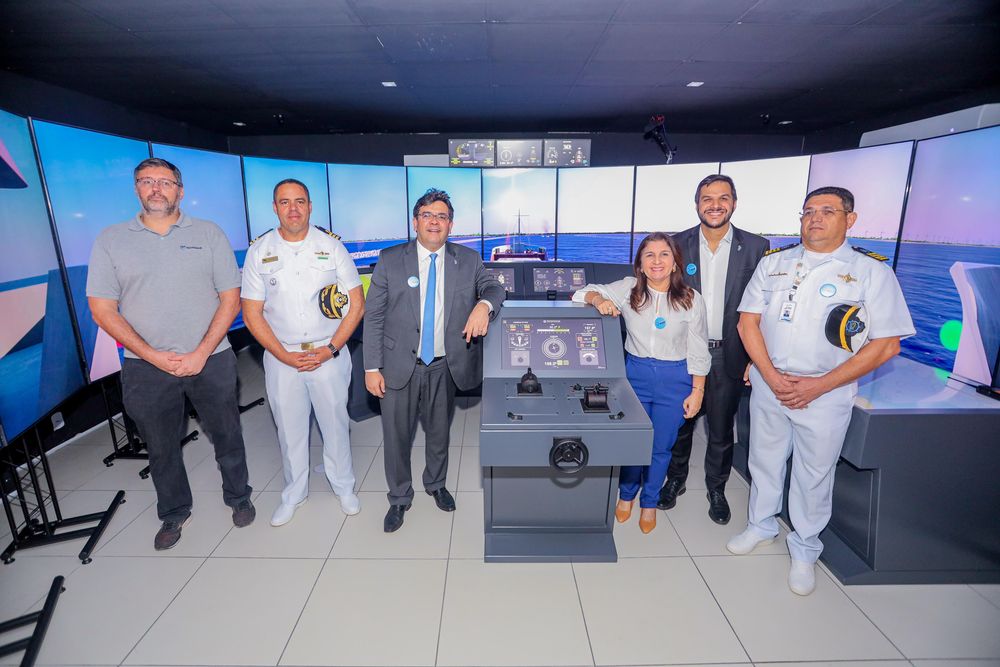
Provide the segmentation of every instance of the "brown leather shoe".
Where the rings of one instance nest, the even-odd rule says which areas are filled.
[[[630,501],[626,501],[619,499],[616,506],[615,515],[616,520],[620,523],[624,523],[628,521],[631,516],[633,504],[634,504],[635,500]]]
[[[642,508],[640,513],[639,526],[644,535],[650,533],[656,526],[656,508]]]

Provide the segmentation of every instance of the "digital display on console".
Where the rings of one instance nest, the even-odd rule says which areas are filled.
[[[582,267],[532,267],[533,281],[533,291],[543,293],[553,290],[557,292],[573,292],[584,287],[587,283],[586,270]]]
[[[590,167],[591,145],[591,139],[544,139],[544,166],[557,167]]]
[[[449,139],[449,166],[468,167],[491,167],[495,165],[496,150],[495,152],[496,142],[492,139],[485,140],[465,139]]]
[[[515,270],[512,268],[504,268],[484,267],[488,273],[496,278],[502,287],[509,292],[515,291]]]
[[[501,167],[537,167],[542,166],[543,146],[543,140],[498,140],[496,146],[497,159],[496,166]]]
[[[533,371],[544,370],[605,370],[607,366],[603,337],[603,324],[599,318],[504,318],[502,322],[503,336],[502,369],[518,369],[532,367]]]

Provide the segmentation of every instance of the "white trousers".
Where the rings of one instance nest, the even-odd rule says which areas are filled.
[[[856,383],[840,387],[819,397],[804,409],[793,410],[782,406],[756,368],[751,368],[752,392],[750,402],[750,435],[748,468],[752,478],[748,514],[748,527],[762,537],[775,537],[779,531],[776,516],[781,510],[787,462],[791,454],[792,464],[788,503],[793,530],[787,537],[787,545],[792,559],[811,563],[819,559],[823,546],[817,535],[828,525],[831,514],[835,471],[852,413],[853,402],[857,392]]]
[[[324,470],[334,492],[339,496],[354,492],[355,481],[350,448],[347,403],[351,372],[351,360],[346,348],[338,357],[327,361],[313,371],[301,372],[279,361],[268,352],[264,353],[265,384],[269,403],[275,422],[281,451],[285,485],[282,495],[282,503],[293,505],[303,501],[307,497],[310,468],[309,457],[310,415],[314,411],[322,435]]]

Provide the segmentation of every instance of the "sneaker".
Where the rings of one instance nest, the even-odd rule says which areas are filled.
[[[814,563],[799,561],[792,558],[788,578],[788,585],[792,592],[801,596],[806,596],[812,593],[815,588],[815,567]]]
[[[350,493],[339,496],[340,505],[342,510],[346,515],[351,516],[358,514],[361,508],[361,503],[359,498],[355,493]]]
[[[182,529],[190,523],[191,515],[189,514],[183,521],[164,521],[154,538],[154,549],[159,550],[166,550],[174,547],[181,537]]]
[[[296,504],[289,504],[281,503],[273,513],[270,522],[272,526],[276,527],[284,525],[291,521],[297,508],[301,507],[306,502],[306,498]]]
[[[232,516],[234,525],[240,528],[248,526],[254,521],[256,514],[255,508],[251,501],[249,499],[239,502],[233,509]]]
[[[775,537],[766,538],[762,538],[749,527],[744,531],[730,539],[726,545],[727,550],[732,553],[738,555],[745,555],[750,553],[759,546],[763,546],[768,545],[774,542]]]

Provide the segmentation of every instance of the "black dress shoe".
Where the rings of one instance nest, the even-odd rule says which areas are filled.
[[[394,532],[402,526],[404,519],[404,513],[411,507],[410,503],[406,505],[391,505],[384,519],[384,532],[389,533]]]
[[[708,515],[715,523],[724,525],[729,523],[731,516],[730,508],[725,496],[723,490],[719,489],[708,490],[707,495],[710,505]]]
[[[668,510],[674,507],[678,496],[683,494],[686,490],[686,486],[684,482],[677,479],[668,479],[666,483],[660,491],[657,506],[660,510]]]
[[[434,491],[427,491],[428,495],[433,496],[436,504],[439,509],[446,512],[450,512],[455,511],[456,507],[455,501],[452,495],[444,486]]]

